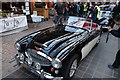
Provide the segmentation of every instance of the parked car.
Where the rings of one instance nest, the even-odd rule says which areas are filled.
[[[15,47],[17,51],[16,58],[17,61],[19,65],[21,65],[32,72],[39,76],[49,79],[53,79],[58,77],[61,78],[72,78],[74,75],[78,65],[78,62],[85,58],[87,56],[94,46],[96,46],[100,41],[100,36],[101,30],[100,26],[95,23],[92,23],[91,20],[83,18],[77,17],[70,17],[67,24],[60,25],[56,25],[48,28],[37,31],[26,36],[22,38],[15,43]]]

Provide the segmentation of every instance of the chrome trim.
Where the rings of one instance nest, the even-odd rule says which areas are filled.
[[[55,77],[51,75],[51,74],[44,71],[45,70],[39,70],[41,71],[36,70],[36,71],[40,76],[42,73],[43,77],[45,77],[47,79],[63,79],[63,77]]]
[[[52,61],[52,58],[46,55],[45,53],[38,51],[37,54],[39,54],[39,55],[44,57],[51,61]]]
[[[47,48],[47,45],[43,44],[44,47]]]
[[[74,42],[68,46],[61,51],[57,56],[56,58],[58,58],[66,51],[71,47],[75,45],[74,44],[77,42]],[[62,60],[61,59],[61,61],[62,61]]]
[[[28,65],[32,65],[33,61],[32,58],[28,58],[30,57],[26,58],[27,60]]]
[[[16,57],[16,59],[19,59],[18,62],[22,64],[25,62],[23,60],[22,62],[19,58],[20,58],[19,53]]]
[[[28,58],[30,56],[28,54],[25,50],[25,54]]]

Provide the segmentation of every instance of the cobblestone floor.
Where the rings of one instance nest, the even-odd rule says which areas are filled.
[[[90,53],[85,59],[80,62],[77,70],[74,76],[75,79],[79,79],[88,78],[88,80],[90,80],[90,78],[94,79],[95,78],[105,78],[109,80],[110,78],[118,80],[120,77],[120,69],[114,70],[109,69],[107,66],[107,64],[111,64],[114,60],[115,59],[115,55],[118,49],[118,39],[110,35],[110,39],[107,44],[105,41],[106,37],[106,33],[105,32],[102,36],[100,44],[90,52]],[[2,38],[2,49],[3,47],[2,56],[2,67],[3,77],[6,78],[36,78],[39,76],[36,76],[32,73],[28,71],[24,68],[14,67],[12,66],[16,63],[14,62],[10,63],[10,62],[15,55],[16,54],[15,52],[14,45],[15,41],[24,36],[39,29],[42,29],[53,25],[52,21],[50,20],[45,22],[39,23],[37,23],[29,24],[29,30],[28,30],[15,34],[3,37]],[[114,45],[116,46],[113,46]]]

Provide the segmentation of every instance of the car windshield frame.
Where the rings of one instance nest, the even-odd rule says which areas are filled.
[[[99,6],[102,11],[111,11],[111,7],[108,5],[103,5]],[[104,9],[108,8],[107,9],[107,10]]]
[[[86,29],[86,28],[74,26],[69,25],[65,25],[66,28],[67,26],[72,28],[79,29],[89,32],[90,31]],[[76,30],[76,32],[77,32],[77,31]],[[74,33],[75,33],[75,32],[74,31]]]

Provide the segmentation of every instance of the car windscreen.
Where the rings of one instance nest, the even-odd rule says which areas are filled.
[[[67,25],[68,23],[68,25],[77,21],[85,21],[87,19],[85,18],[73,16],[69,16],[68,21]]]
[[[102,17],[107,18],[108,16],[108,18],[111,17],[111,11],[100,11],[100,17]]]
[[[78,27],[72,26],[70,26],[66,25],[65,27],[65,31],[77,33],[81,33],[85,31],[86,30]]]
[[[110,6],[104,6],[106,5],[102,6],[99,6],[102,11],[111,11],[111,10]]]

